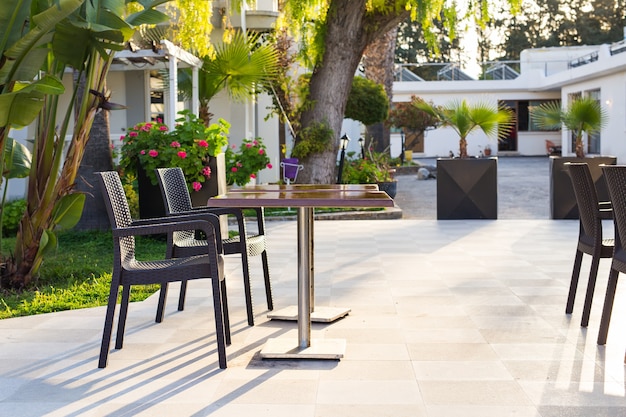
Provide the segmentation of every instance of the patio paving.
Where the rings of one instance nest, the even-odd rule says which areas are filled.
[[[175,312],[176,291],[172,290],[164,323],[154,324],[157,296],[131,305],[124,349],[111,352],[107,369],[96,368],[104,314],[104,307],[12,319],[0,320],[0,416],[168,416],[377,417],[626,416],[626,383],[624,357],[626,346],[626,289],[621,281],[606,347],[595,345],[610,262],[602,259],[589,329],[579,327],[589,261],[585,256],[581,284],[573,315],[564,312],[578,229],[577,221],[540,219],[480,221],[403,220],[317,221],[315,225],[316,305],[351,306],[351,314],[332,324],[313,324],[313,338],[346,338],[346,357],[339,361],[288,361],[258,359],[258,354],[266,338],[289,334],[296,340],[296,323],[266,320],[259,258],[252,258],[254,289],[257,299],[257,326],[247,327],[239,259],[229,256],[226,263],[233,342],[228,348],[228,369],[218,369],[209,281],[191,282],[186,311]],[[270,264],[277,308],[296,303],[296,222],[268,222]]]

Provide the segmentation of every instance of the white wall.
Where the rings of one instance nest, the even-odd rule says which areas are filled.
[[[600,89],[601,103],[608,114],[608,121],[601,133],[601,154],[605,155],[616,156],[619,164],[626,162],[626,73],[620,73],[572,84],[563,87],[561,97],[563,103],[567,103],[569,94]],[[573,154],[570,141],[567,139],[569,132],[564,130],[561,135],[564,153]]]

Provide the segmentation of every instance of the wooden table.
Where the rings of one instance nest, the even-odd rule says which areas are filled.
[[[213,207],[236,207],[243,208],[266,207],[294,207],[298,209],[297,213],[298,298],[297,316],[298,324],[298,342],[296,343],[288,338],[270,338],[261,352],[261,358],[284,358],[339,359],[343,357],[345,350],[345,339],[325,339],[311,340],[311,317],[313,310],[313,241],[314,207],[394,207],[394,202],[385,192],[373,190],[363,186],[355,187],[292,184],[283,190],[278,186],[259,186],[255,189],[242,189],[230,191],[226,194],[214,197],[209,200],[209,205]]]

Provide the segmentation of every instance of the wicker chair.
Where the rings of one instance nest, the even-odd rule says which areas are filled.
[[[579,211],[579,235],[573,270],[566,307],[566,314],[572,313],[580,272],[583,253],[592,255],[592,260],[581,322],[581,326],[587,327],[588,323],[599,264],[600,258],[612,258],[614,246],[614,239],[602,239],[602,219],[612,219],[612,210],[610,202],[599,202],[593,180],[587,163],[569,163],[568,167],[574,190]]]
[[[220,368],[226,368],[226,344],[230,344],[230,335],[225,286],[223,258],[213,224],[207,220],[207,216],[185,216],[178,218],[160,218],[133,221],[122,185],[117,172],[100,172],[99,176],[103,196],[111,224],[114,243],[114,263],[99,360],[99,368],[106,368],[119,287],[123,287],[115,348],[122,349],[131,285],[159,284],[163,285],[172,282],[182,282],[191,279],[208,278],[212,279],[212,288],[219,361]],[[207,239],[201,255],[158,260],[138,261],[135,257],[135,236],[142,235],[166,234],[170,236],[175,232],[190,229],[201,230],[206,234]]]
[[[156,172],[164,200],[165,210],[168,215],[185,215],[191,213],[207,213],[215,215],[234,215],[237,220],[239,235],[235,237],[222,240],[224,255],[241,254],[248,324],[253,327],[254,323],[253,304],[249,268],[249,257],[261,254],[267,305],[269,310],[273,310],[273,303],[265,235],[264,212],[263,208],[256,208],[258,235],[249,235],[246,230],[245,218],[241,209],[235,208],[221,208],[193,207],[190,198],[183,172],[180,168],[159,168]],[[173,257],[194,255],[202,253],[207,249],[204,240],[197,239],[193,230],[188,231],[175,233],[169,256]],[[167,290],[167,284],[162,286],[158,313],[162,316]],[[181,284],[178,309],[184,309],[185,291],[186,286],[184,280]]]
[[[604,166],[602,170],[607,183],[610,197],[614,208],[615,248],[611,265],[606,293],[597,342],[600,346],[606,343],[610,321],[618,279],[619,273],[626,273],[626,252],[622,242],[626,242],[626,166]]]

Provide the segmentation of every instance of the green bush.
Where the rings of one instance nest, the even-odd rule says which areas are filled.
[[[27,204],[25,199],[18,199],[5,203],[2,209],[2,236],[13,236],[17,233],[20,221],[26,209]]]
[[[324,151],[332,149],[333,143],[332,139],[335,132],[325,123],[316,123],[302,130],[300,136],[291,152],[291,157],[303,159],[312,154],[322,153]]]

